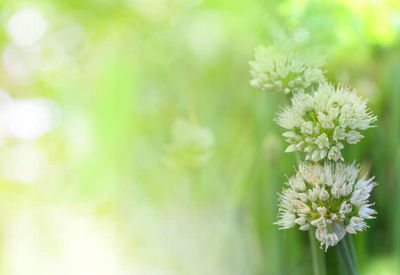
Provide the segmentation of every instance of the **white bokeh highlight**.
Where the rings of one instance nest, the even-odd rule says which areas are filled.
[[[25,8],[18,11],[12,15],[7,25],[7,30],[9,35],[15,44],[21,47],[26,47],[33,46],[43,36],[45,32],[47,27],[47,23],[40,12],[36,9],[30,8]]]
[[[45,98],[23,99],[14,99],[5,91],[0,89],[0,170],[2,177],[13,182],[24,183],[31,183],[35,182],[47,166],[47,157],[45,152],[40,148],[35,146],[34,142],[39,138],[54,129],[60,121],[61,113],[60,107],[53,101]],[[8,139],[12,139],[17,142],[16,144],[5,146]]]
[[[9,102],[3,104],[0,109],[0,129],[3,135],[23,140],[35,140],[52,130],[57,125],[59,121],[60,110],[57,104],[51,100],[43,98],[38,98],[36,99],[20,99],[8,101]]]

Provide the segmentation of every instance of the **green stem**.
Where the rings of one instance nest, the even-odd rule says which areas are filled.
[[[313,273],[315,275],[326,275],[325,254],[323,250],[319,248],[317,238],[316,240],[315,234],[315,230],[314,228],[310,228],[308,232],[309,232],[309,237],[311,252],[312,257]]]
[[[345,237],[347,245],[350,250],[350,252],[352,259],[353,265],[357,274],[358,274],[358,263],[357,259],[356,252],[352,236],[351,234],[346,234]]]
[[[342,239],[338,244],[338,248],[339,254],[345,267],[345,268],[350,275],[354,275],[358,274],[354,267],[352,259],[346,242],[345,239]]]

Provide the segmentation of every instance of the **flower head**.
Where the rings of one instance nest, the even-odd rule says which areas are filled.
[[[282,135],[287,138],[290,145],[285,152],[289,152],[297,150],[307,152],[306,160],[318,161],[327,158],[334,161],[342,160],[341,149],[343,149],[345,143],[354,144],[359,142],[364,137],[358,132],[374,126],[370,125],[377,119],[369,110],[367,106],[367,101],[358,96],[355,92],[341,86],[336,88],[332,85],[327,83],[322,83],[313,94],[302,93],[304,92],[294,94],[291,100],[291,106],[284,108],[282,112],[278,114],[277,121],[278,125],[289,130]]]
[[[200,127],[185,120],[177,119],[174,123],[171,130],[172,142],[167,147],[167,154],[165,158],[166,163],[170,166],[190,167],[189,168],[199,167],[205,164],[211,155],[214,142],[214,137],[212,132],[207,128]]]
[[[354,234],[358,231],[362,231],[367,227],[365,219],[371,219],[376,212],[371,208],[372,204],[368,203],[368,199],[372,190],[376,185],[372,178],[358,178],[360,170],[355,164],[335,163],[327,163],[323,165],[317,164],[309,164],[301,163],[295,175],[287,181],[288,187],[279,194],[280,198],[279,218],[275,223],[282,229],[286,229],[294,227],[298,224],[300,230],[309,230],[310,227],[316,227],[316,238],[321,242],[321,247],[325,245],[325,250],[330,246],[334,246],[343,238],[346,233]]]
[[[278,51],[276,48],[259,46],[255,51],[255,60],[249,62],[250,68],[250,72],[253,78],[249,84],[263,91],[274,91],[283,92],[287,94],[291,92],[302,92],[310,89],[318,85],[318,83],[325,81],[325,78],[318,62],[302,55],[291,52]]]

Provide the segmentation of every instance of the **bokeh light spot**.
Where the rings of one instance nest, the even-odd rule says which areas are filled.
[[[8,32],[12,39],[17,45],[22,47],[27,46],[32,46],[42,37],[46,30],[47,25],[46,21],[38,10],[34,9],[22,9],[18,11],[12,16],[7,25]]]

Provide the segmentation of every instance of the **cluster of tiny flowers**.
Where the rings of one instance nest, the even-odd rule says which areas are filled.
[[[280,195],[280,201],[279,218],[276,224],[282,229],[286,229],[294,227],[298,225],[301,230],[309,230],[311,226],[316,228],[316,237],[325,249],[336,244],[343,238],[346,233],[354,234],[358,231],[364,230],[367,226],[365,219],[371,219],[376,212],[371,208],[372,204],[368,203],[368,199],[372,190],[376,185],[372,178],[368,179],[366,177],[358,178],[359,172],[359,168],[353,164],[339,163],[333,164],[334,163],[317,164],[309,164],[301,163],[295,175],[288,180],[287,187]]]
[[[255,51],[255,60],[249,62],[250,68],[250,72],[253,78],[250,82],[250,85],[264,91],[276,91],[288,94],[292,92],[303,92],[311,89],[326,80],[321,69],[319,69],[319,65],[315,61],[311,61],[299,54],[291,53],[287,53],[283,51],[279,51],[272,47],[266,48],[260,45]]]
[[[276,123],[287,130],[283,135],[289,144],[285,152],[301,151],[306,153],[305,160],[314,162],[314,164],[301,163],[295,175],[288,180],[287,186],[280,195],[279,219],[276,223],[281,229],[288,229],[298,225],[300,230],[315,230],[315,235],[317,239],[325,249],[338,243],[347,233],[354,234],[358,231],[364,230],[367,226],[365,219],[371,219],[376,212],[371,208],[372,204],[368,202],[372,190],[376,185],[371,178],[363,177],[359,178],[360,169],[354,164],[345,164],[341,151],[346,144],[357,144],[363,137],[360,132],[372,127],[377,118],[367,107],[367,101],[358,96],[356,91],[340,86],[336,87],[327,83],[319,63],[306,58],[302,55],[272,48],[259,47],[255,52],[255,60],[250,62],[250,72],[252,76],[251,85],[265,91],[276,91],[291,95],[291,104],[283,109],[277,116]],[[326,160],[323,165],[317,163]]]
[[[291,106],[284,108],[282,112],[277,115],[277,124],[284,128],[290,130],[283,134],[289,144],[285,152],[290,152],[298,150],[306,152],[306,160],[319,161],[327,157],[330,160],[336,161],[343,160],[341,153],[345,142],[352,144],[358,143],[363,137],[359,131],[368,129],[376,119],[369,110],[366,105],[367,101],[358,96],[356,92],[342,86],[336,88],[332,85],[327,83],[322,83],[314,93],[310,94],[301,92],[294,94],[291,100]]]
[[[177,119],[172,126],[171,133],[172,141],[167,147],[167,153],[164,160],[167,165],[173,167],[179,167],[194,168],[199,167],[205,164],[211,156],[214,143],[214,136],[210,129],[201,127],[182,119]]]

